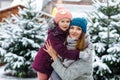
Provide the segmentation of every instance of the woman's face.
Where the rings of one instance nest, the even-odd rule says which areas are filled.
[[[70,26],[69,32],[69,36],[72,38],[79,39],[82,33],[82,29],[80,27],[76,26]]]
[[[70,20],[71,19],[65,18],[63,19],[61,19],[58,23],[58,25],[60,28],[61,29],[64,31],[65,31],[69,28]]]

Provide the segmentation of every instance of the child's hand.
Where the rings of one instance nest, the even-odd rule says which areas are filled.
[[[55,60],[59,57],[57,56],[58,54],[57,53],[53,48],[50,41],[47,41],[45,45],[46,49],[44,47],[44,51],[45,51],[51,56],[53,60]]]

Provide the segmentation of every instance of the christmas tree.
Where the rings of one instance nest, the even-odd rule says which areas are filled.
[[[93,45],[95,52],[96,55],[95,55],[93,67],[94,67],[94,71],[93,75],[95,80],[109,80],[113,78],[115,80],[119,80],[120,78],[120,46],[120,1],[110,0],[105,1],[107,2],[101,3],[96,0],[93,1],[95,2],[94,6],[96,10],[95,12],[90,15],[89,15],[91,19],[91,26],[89,26],[91,36],[93,44]]]
[[[1,23],[0,32],[0,37],[1,35],[0,42],[0,55],[5,59],[3,59],[6,64],[5,66],[5,70],[11,70],[11,74],[18,77],[34,77],[35,75],[35,74],[31,66],[31,65],[36,54],[39,49],[42,45],[46,38],[47,30],[47,24],[48,18],[45,18],[43,15],[45,14],[40,11],[39,13],[38,9],[37,11],[34,2],[36,0],[27,0],[27,3],[25,3],[25,8],[21,9],[20,7],[19,10],[18,15],[12,15],[12,17],[7,19],[5,19],[5,23]]]

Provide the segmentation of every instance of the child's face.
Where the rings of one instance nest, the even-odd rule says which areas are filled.
[[[69,28],[70,20],[71,19],[63,18],[65,19],[61,19],[58,23],[58,25],[60,28],[61,29],[64,31],[65,31]]]
[[[82,29],[80,27],[76,26],[70,26],[69,32],[69,36],[72,38],[79,39],[82,33]]]

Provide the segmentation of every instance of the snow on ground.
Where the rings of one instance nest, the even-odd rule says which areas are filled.
[[[4,70],[4,66],[0,66],[0,80],[37,80],[37,78],[19,78],[8,76],[5,75],[6,72]]]

